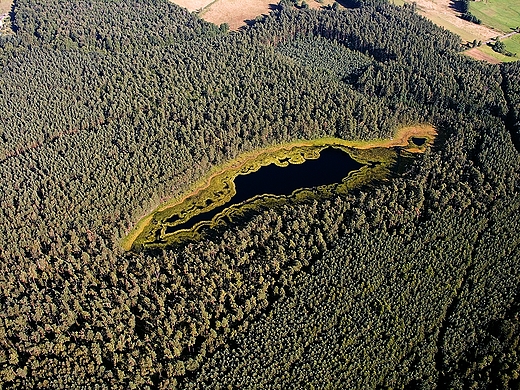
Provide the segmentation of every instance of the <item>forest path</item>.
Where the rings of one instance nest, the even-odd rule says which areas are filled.
[[[486,44],[491,43],[495,41],[495,39],[502,40],[509,38],[519,33],[520,32],[516,30],[511,32],[510,32],[501,36],[491,39],[485,42]]]

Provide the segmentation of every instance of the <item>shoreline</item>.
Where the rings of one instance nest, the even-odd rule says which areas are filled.
[[[205,176],[192,185],[180,196],[174,196],[152,209],[150,213],[146,214],[140,218],[137,223],[122,240],[121,245],[125,251],[130,251],[136,239],[141,235],[152,219],[155,214],[176,206],[182,203],[191,197],[195,196],[210,187],[212,180],[216,177],[231,169],[237,170],[241,168],[249,162],[253,161],[263,154],[272,154],[283,150],[288,151],[296,147],[303,147],[335,145],[363,150],[379,147],[383,148],[400,147],[408,146],[410,139],[414,137],[427,138],[426,145],[434,139],[437,134],[437,132],[433,126],[428,124],[419,124],[412,126],[408,126],[398,129],[390,139],[378,139],[367,141],[350,141],[332,137],[313,140],[301,140],[268,147],[254,151],[246,152],[240,155],[236,158],[214,168]],[[413,153],[421,152],[420,148],[414,148],[409,151]]]

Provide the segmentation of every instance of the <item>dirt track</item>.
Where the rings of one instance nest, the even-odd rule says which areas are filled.
[[[500,64],[501,62],[495,58],[481,51],[477,48],[472,48],[472,49],[465,51],[464,54],[477,60],[485,61],[492,64]]]

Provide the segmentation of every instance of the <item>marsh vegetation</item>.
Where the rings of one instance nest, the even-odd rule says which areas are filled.
[[[181,200],[171,200],[143,219],[123,242],[124,248],[138,250],[146,248],[162,248],[202,238],[201,233],[217,226],[221,228],[267,206],[271,208],[288,202],[300,202],[304,200],[317,199],[321,201],[335,195],[344,194],[348,191],[374,181],[388,179],[391,172],[397,172],[396,163],[402,152],[417,153],[424,152],[426,146],[432,146],[436,133],[433,127],[426,125],[401,128],[391,139],[370,142],[348,141],[337,139],[322,139],[285,145],[243,155],[221,167],[216,168],[217,172],[204,179],[205,184],[190,194],[181,196]]]

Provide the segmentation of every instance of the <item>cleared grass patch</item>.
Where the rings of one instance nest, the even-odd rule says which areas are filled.
[[[192,12],[199,12],[200,17],[209,22],[219,25],[226,22],[231,30],[236,30],[246,25],[248,21],[253,20],[258,16],[269,13],[273,7],[277,6],[278,0],[169,0],[174,3],[187,9]],[[323,0],[321,3],[315,0],[308,0],[307,3],[310,8],[317,9],[334,3],[334,0]]]
[[[512,53],[516,53],[515,57],[506,56],[500,53],[494,51],[491,47],[487,45],[483,45],[480,47],[471,49],[464,52],[464,54],[478,60],[482,60],[492,64],[497,64],[503,62],[512,62],[520,60],[520,34],[517,34],[501,41],[505,44],[507,50]]]
[[[512,62],[518,60],[518,58],[516,57],[509,57],[504,55],[500,53],[495,52],[492,48],[486,45],[482,45],[479,49],[480,51],[489,56],[500,62]]]
[[[491,54],[483,51],[483,48],[472,48],[472,49],[465,51],[463,54],[468,56],[474,59],[487,62],[491,64],[498,64],[502,62],[503,62],[502,58],[498,58],[494,55],[492,54],[498,54],[501,57],[506,57],[498,53],[494,52]]]
[[[512,53],[516,53],[517,57],[514,58],[514,60],[518,60],[520,56],[520,34],[517,34],[501,41],[506,45],[506,49]]]
[[[250,0],[246,1],[240,0],[217,0],[203,11],[200,15],[202,18],[217,25],[224,23],[228,23],[230,30],[236,30],[245,25],[248,20],[253,20],[258,16],[264,14],[268,14],[273,6],[276,6],[276,1],[270,0]]]
[[[520,25],[520,0],[483,0],[481,1],[470,1],[470,12],[478,18],[482,20],[482,23],[493,28],[501,31],[507,33]]]

